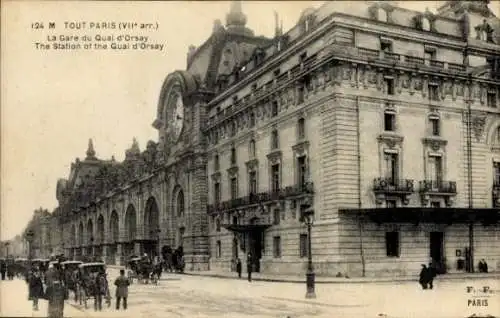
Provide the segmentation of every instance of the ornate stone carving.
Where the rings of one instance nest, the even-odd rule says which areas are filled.
[[[486,122],[486,118],[488,118],[484,115],[477,115],[479,116],[474,116],[472,119],[472,127],[475,137],[478,142],[481,140],[484,130]]]
[[[432,137],[426,137],[422,139],[422,142],[429,147],[434,151],[438,151],[439,150],[447,145],[447,141],[443,139],[440,137],[430,136]]]
[[[398,145],[401,145],[404,139],[404,137],[398,134],[392,133],[383,133],[379,135],[377,139],[379,143],[381,143],[385,144],[390,148],[395,148],[397,144]]]

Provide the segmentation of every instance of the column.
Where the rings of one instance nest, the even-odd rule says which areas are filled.
[[[141,254],[141,244],[139,243],[134,243],[134,253],[136,256],[140,256]]]

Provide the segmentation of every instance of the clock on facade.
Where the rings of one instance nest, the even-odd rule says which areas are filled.
[[[182,95],[178,91],[173,91],[170,96],[167,100],[168,106],[167,108],[169,113],[169,124],[170,128],[169,131],[172,135],[174,142],[178,140],[182,132],[183,127],[184,123],[184,105]]]

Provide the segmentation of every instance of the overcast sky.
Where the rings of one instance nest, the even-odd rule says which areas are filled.
[[[210,35],[214,19],[219,19],[224,23],[230,2],[144,2],[39,1],[3,1],[1,25],[2,45],[1,138],[1,226],[0,239],[8,239],[20,233],[32,216],[34,209],[44,207],[52,211],[57,205],[55,190],[58,178],[67,178],[71,163],[77,157],[84,158],[89,137],[93,139],[97,156],[102,159],[109,159],[112,155],[123,161],[125,149],[129,147],[133,137],[137,138],[142,149],[150,139],[157,140],[157,134],[151,125],[155,116],[159,91],[167,74],[177,69],[185,69],[187,48],[192,44],[198,46]],[[63,21],[158,23],[158,31],[136,33],[150,36],[151,41],[166,44],[164,51],[43,51],[35,49],[34,42],[45,40],[48,34],[82,35],[90,33],[79,31],[69,32],[62,29]],[[258,2],[245,1],[242,7],[248,18],[248,25],[258,35],[272,36],[274,32],[274,9],[278,12],[286,31],[295,24],[302,10],[310,6],[317,7],[323,2],[294,1]],[[424,11],[426,6],[435,11],[439,2],[399,1],[400,6]],[[45,30],[34,30],[31,25],[36,22],[44,22]],[[56,21],[56,31],[48,31],[48,21]],[[355,1],[338,5],[356,5]],[[498,13],[498,2],[493,7]],[[98,34],[110,34],[105,30]]]

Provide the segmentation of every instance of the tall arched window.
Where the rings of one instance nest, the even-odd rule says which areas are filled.
[[[184,191],[180,190],[177,195],[177,203],[176,201],[177,215],[178,217],[182,217],[184,214],[184,197],[183,192]]]

